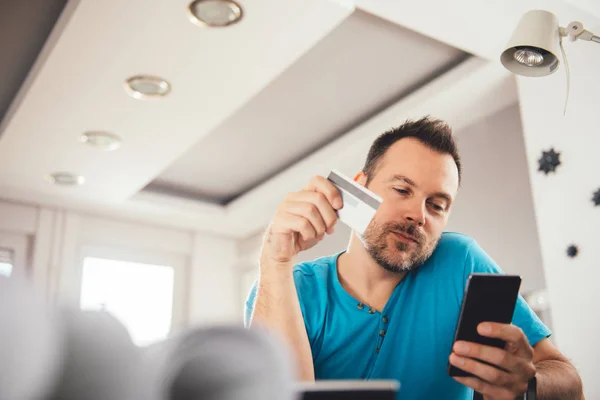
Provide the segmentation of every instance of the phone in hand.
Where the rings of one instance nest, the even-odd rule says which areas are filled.
[[[468,277],[459,317],[455,332],[454,342],[459,341],[466,341],[499,348],[505,348],[505,342],[500,339],[481,336],[477,331],[478,325],[483,322],[494,322],[508,324],[512,322],[515,307],[518,297],[522,277],[514,275],[488,274],[472,274]],[[447,371],[450,376],[465,377],[473,375],[448,363]]]

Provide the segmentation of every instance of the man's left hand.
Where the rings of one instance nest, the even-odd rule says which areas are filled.
[[[535,376],[536,371],[533,361],[533,350],[522,330],[515,325],[486,322],[478,325],[478,333],[483,336],[501,339],[506,342],[505,348],[501,349],[470,342],[459,341],[455,343],[450,359],[451,364],[476,376],[477,377],[454,377],[456,381],[475,390],[483,395],[486,400],[514,399],[526,392],[529,380]],[[493,365],[488,365],[477,360],[484,361]]]

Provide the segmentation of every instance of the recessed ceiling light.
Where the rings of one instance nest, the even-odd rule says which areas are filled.
[[[243,13],[241,6],[233,0],[194,0],[188,7],[190,19],[194,24],[204,27],[222,27],[231,25],[241,20]]]
[[[46,178],[50,183],[58,185],[67,186],[71,186],[82,185],[85,181],[85,177],[66,172],[57,172],[47,176]]]
[[[137,99],[149,99],[163,97],[170,93],[171,87],[169,82],[159,77],[147,75],[140,75],[129,78],[125,83],[125,89],[131,96]]]
[[[99,131],[89,131],[82,134],[80,140],[82,142],[100,150],[107,151],[111,151],[115,150],[119,148],[121,144],[121,139],[117,136],[113,134],[107,132]]]

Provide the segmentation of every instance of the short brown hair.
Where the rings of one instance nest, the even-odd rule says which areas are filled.
[[[460,157],[457,145],[454,139],[451,128],[444,121],[427,116],[417,120],[407,120],[401,125],[382,134],[373,142],[368,153],[363,169],[363,171],[367,177],[367,184],[371,181],[374,176],[382,158],[390,147],[399,140],[406,138],[415,138],[429,148],[442,154],[450,154],[453,158],[457,166],[460,184],[462,174]]]

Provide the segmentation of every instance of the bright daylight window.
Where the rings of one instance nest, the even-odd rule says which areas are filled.
[[[168,266],[154,265],[98,258],[88,257],[84,259],[82,279],[81,298],[81,309],[106,310],[122,322],[129,331],[134,343],[141,347],[165,338],[171,329],[174,288],[174,269]]]
[[[0,249],[0,276],[5,276],[7,277],[11,275],[13,268],[13,251],[5,249]]]

